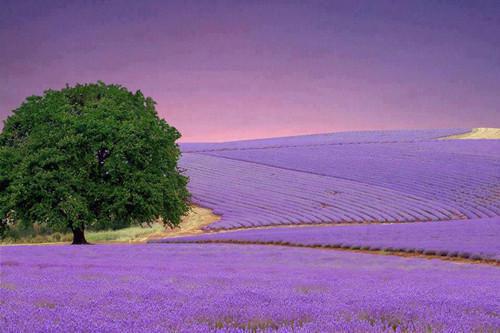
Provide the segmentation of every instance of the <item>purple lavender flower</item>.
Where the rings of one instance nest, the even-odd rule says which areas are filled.
[[[483,265],[466,265],[449,262],[352,253],[319,249],[287,248],[272,246],[197,244],[151,244],[147,245],[98,245],[86,247],[56,246],[20,246],[0,247],[0,326],[2,332],[145,332],[386,332],[419,332],[428,331],[445,332],[498,331],[500,327],[500,301],[498,267]]]

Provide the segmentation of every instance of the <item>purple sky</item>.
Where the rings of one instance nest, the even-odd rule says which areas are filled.
[[[370,1],[165,1],[20,1],[0,0],[0,120],[4,118],[29,95],[40,94],[47,88],[61,88],[67,83],[104,81],[108,83],[119,83],[133,90],[139,89],[156,100],[158,112],[183,133],[183,141],[213,141],[335,131],[375,129],[465,127],[500,127],[500,1]]]

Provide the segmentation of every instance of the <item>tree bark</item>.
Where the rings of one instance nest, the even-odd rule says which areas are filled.
[[[86,241],[84,233],[84,228],[82,227],[78,227],[76,228],[72,228],[73,234],[73,240],[72,245],[81,245],[90,244]]]

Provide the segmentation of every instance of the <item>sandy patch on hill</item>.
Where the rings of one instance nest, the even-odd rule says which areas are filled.
[[[442,138],[443,139],[500,139],[500,128],[474,128],[471,132],[462,134],[449,136]]]
[[[201,229],[206,226],[219,220],[221,217],[213,213],[210,209],[197,206],[192,206],[191,210],[188,215],[184,217],[182,221],[178,227],[172,229],[166,228],[164,231],[152,234],[145,238],[139,241],[145,241],[153,239],[168,237],[183,236],[194,235],[199,234],[205,232]]]

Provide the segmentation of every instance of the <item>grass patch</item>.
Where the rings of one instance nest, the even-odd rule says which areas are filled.
[[[91,231],[90,230],[85,232],[85,236],[88,242],[93,243],[122,242],[138,242],[151,235],[157,233],[162,232],[164,229],[163,225],[156,223],[149,227],[135,226],[117,230]],[[26,244],[49,243],[60,243],[58,242],[71,243],[73,236],[71,233],[62,233],[56,232],[52,233],[48,232],[42,233],[35,229],[27,231],[20,233],[13,233],[0,242],[0,244]]]
[[[101,242],[118,241],[116,242],[138,241],[151,235],[155,233],[162,232],[165,228],[160,224],[154,224],[150,227],[142,227],[138,226],[130,227],[118,230],[100,231],[91,232],[86,233],[86,237],[87,241],[96,243]]]

